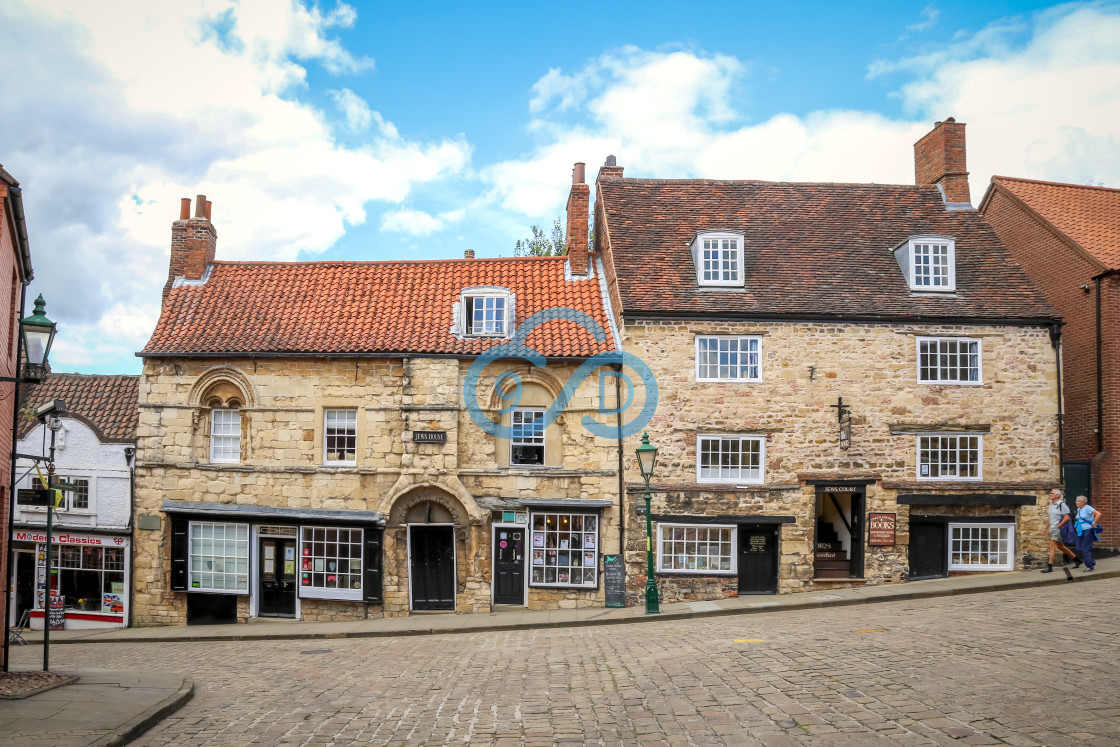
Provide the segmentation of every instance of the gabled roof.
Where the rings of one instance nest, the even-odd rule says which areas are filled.
[[[47,402],[58,399],[66,404],[65,416],[80,420],[93,428],[103,443],[122,443],[135,442],[138,419],[138,397],[139,375],[91,375],[50,373],[40,382],[29,386],[27,390],[21,390],[21,403],[33,409]],[[38,422],[20,415],[19,419],[18,438],[25,438]]]
[[[605,211],[597,239],[612,252],[623,313],[632,316],[691,316],[713,318],[827,318],[861,320],[1054,320],[1060,316],[1037,291],[980,214],[972,210],[947,210],[936,186],[694,180],[606,179],[598,182],[598,197]],[[937,234],[956,238],[956,292],[951,294],[912,293],[892,250],[914,235]],[[745,241],[745,287],[741,289],[699,288],[689,246],[699,230],[742,231]]]
[[[497,285],[514,293],[515,325],[535,312],[554,307],[571,307],[590,315],[606,335],[601,343],[575,322],[560,320],[546,322],[530,333],[525,342],[547,358],[586,357],[615,348],[598,278],[565,279],[565,257],[524,258],[375,262],[309,262],[303,263],[215,262],[201,284],[181,284],[169,290],[156,329],[140,356],[235,355],[333,355],[426,354],[472,357],[506,341],[492,338],[465,338],[455,335],[453,310],[465,288]]]
[[[1120,269],[1120,189],[1042,181],[999,176],[992,176],[993,188],[1002,188],[1069,240],[1076,244],[1108,269]],[[989,200],[986,194],[982,207]]]

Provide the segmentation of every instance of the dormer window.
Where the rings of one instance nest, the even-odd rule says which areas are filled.
[[[706,232],[698,233],[692,247],[692,253],[697,272],[697,283],[702,286],[744,286],[743,235],[724,232]]]
[[[493,288],[465,290],[462,299],[462,312],[463,334],[469,336],[504,337],[508,335],[511,324],[512,309],[511,296],[505,289]]]
[[[955,239],[943,236],[931,235],[913,237],[895,249],[896,257],[911,289],[917,291],[955,291]]]

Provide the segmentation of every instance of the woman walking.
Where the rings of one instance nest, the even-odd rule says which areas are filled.
[[[1077,534],[1077,548],[1086,567],[1084,573],[1095,571],[1095,561],[1092,556],[1092,547],[1099,524],[1101,512],[1089,505],[1086,496],[1078,496],[1076,500],[1077,510],[1076,514],[1075,527]]]

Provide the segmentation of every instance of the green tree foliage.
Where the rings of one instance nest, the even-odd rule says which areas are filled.
[[[553,222],[550,234],[546,235],[544,230],[539,226],[533,224],[530,228],[532,236],[516,242],[514,249],[514,256],[520,257],[529,256],[561,256],[567,253],[562,219],[558,217]],[[588,240],[588,251],[593,251],[594,226],[590,225]]]

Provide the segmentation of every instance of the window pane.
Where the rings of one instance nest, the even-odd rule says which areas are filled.
[[[190,562],[190,589],[248,592],[247,577],[241,572],[248,567],[248,525],[207,522],[191,522],[189,532]]]
[[[597,584],[598,550],[597,517],[589,514],[545,513],[534,513],[531,520],[532,532],[532,564],[531,585],[538,586],[544,585],[593,587]]]
[[[356,430],[357,410],[326,410],[324,426],[324,445],[326,462],[335,462],[354,463],[356,459]]]

